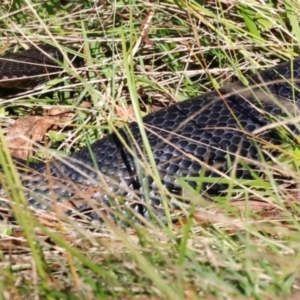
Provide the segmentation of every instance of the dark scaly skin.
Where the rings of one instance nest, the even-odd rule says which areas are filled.
[[[60,50],[52,45],[42,45],[37,45],[37,47],[33,47],[21,52],[14,53],[10,53],[4,56],[0,57],[0,88],[9,89],[16,89],[25,90],[32,89],[37,86],[44,83],[49,80],[58,76],[59,73],[64,69],[56,63],[63,61],[63,56]],[[82,60],[78,57],[74,58],[72,54],[67,54],[72,61],[74,66],[78,67],[82,65]]]
[[[237,156],[255,160],[261,159],[257,149],[257,144],[261,147],[267,142],[275,144],[279,142],[275,131],[264,131],[258,135],[252,133],[270,123],[271,118],[286,117],[286,111],[293,116],[298,114],[298,106],[300,101],[299,84],[297,80],[292,84],[293,79],[300,79],[300,59],[296,59],[291,63],[284,63],[248,78],[250,87],[246,88],[241,82],[230,84],[218,91],[210,92],[174,105],[151,114],[144,118],[144,125],[155,161],[163,184],[171,193],[180,195],[182,191],[175,177],[197,177],[203,169],[203,161],[207,165],[205,176],[220,176],[208,167],[217,167],[219,171],[225,173],[229,170],[228,159],[233,162]],[[146,202],[152,206],[160,206],[160,200],[157,187],[151,176],[142,168],[137,159],[141,157],[140,153],[147,157],[137,123],[132,123],[126,128],[122,128],[116,133],[112,133],[92,144],[91,149],[85,148],[61,160],[55,160],[46,164],[42,163],[31,164],[29,174],[33,177],[23,182],[24,186],[29,189],[28,199],[31,206],[43,209],[48,209],[49,199],[71,199],[79,190],[84,193],[92,186],[97,190],[90,195],[100,207],[111,206],[111,199],[108,195],[120,196],[133,200],[131,207],[148,218],[148,211],[143,204],[134,201],[138,199]],[[236,178],[251,178],[249,172],[239,164],[236,171]],[[211,193],[218,193],[225,187],[217,183],[203,186]],[[96,220],[99,216],[95,211],[89,215]],[[46,201],[40,202],[41,195],[48,197]],[[78,209],[85,209],[88,204],[81,204]],[[124,140],[130,147],[131,151],[124,147]]]

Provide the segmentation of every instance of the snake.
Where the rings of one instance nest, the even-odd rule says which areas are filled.
[[[50,210],[54,202],[61,203],[71,202],[73,207],[67,206],[66,211],[86,212],[90,219],[103,221],[104,215],[115,219],[114,210],[126,215],[130,213],[133,218],[151,218],[153,208],[155,217],[162,218],[165,209],[164,199],[171,208],[177,208],[189,199],[184,199],[184,183],[199,193],[204,192],[210,195],[216,195],[222,193],[228,185],[219,178],[234,178],[246,180],[253,178],[253,171],[261,168],[259,162],[270,160],[271,155],[279,155],[278,146],[282,141],[278,128],[272,124],[281,123],[289,137],[297,131],[297,126],[289,121],[298,116],[298,111],[300,100],[300,58],[294,58],[248,76],[242,81],[227,83],[223,87],[160,109],[145,116],[142,123],[132,122],[111,132],[102,138],[76,152],[64,157],[56,157],[49,161],[27,163],[14,160],[23,177],[21,181],[24,188],[29,206],[36,209]],[[60,63],[65,57],[57,46],[41,45],[21,52],[6,54],[0,58],[0,88],[32,89],[34,85],[48,80],[63,68]],[[83,197],[92,201],[80,201]],[[70,59],[75,57],[68,54]]]

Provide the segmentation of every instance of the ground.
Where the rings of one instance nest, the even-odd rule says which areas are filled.
[[[20,150],[20,140],[10,140],[16,131],[43,147],[64,155],[71,153],[106,135],[113,126],[119,127],[148,113],[177,102],[201,94],[239,79],[245,83],[245,75],[277,64],[297,56],[300,39],[299,16],[300,1],[252,1],[248,3],[241,1],[131,1],[127,2],[85,1],[3,1],[0,7],[0,33],[2,54],[19,51],[33,44],[48,43],[53,45],[70,43],[64,49],[77,48],[85,63],[80,72],[66,62],[64,66],[70,80],[54,79],[44,88],[42,96],[36,90],[28,97],[17,95],[2,101],[0,111],[2,128],[0,132],[1,143],[0,162],[11,153],[23,158],[30,154],[35,160],[46,158],[48,152],[42,149],[26,152]],[[298,145],[286,146],[284,162],[275,160],[276,172],[291,176],[289,180],[278,183],[268,174],[244,185],[237,196],[232,196],[230,189],[226,195],[217,197],[211,202],[190,191],[190,200],[202,205],[182,214],[178,221],[163,228],[152,224],[122,230],[113,224],[99,225],[97,232],[90,230],[91,224],[81,224],[65,216],[21,209],[19,204],[26,200],[24,194],[13,187],[17,181],[15,173],[6,170],[0,177],[2,185],[15,191],[14,197],[4,199],[16,204],[13,208],[19,225],[13,225],[4,220],[1,224],[0,294],[2,299],[224,299],[299,299],[299,213],[297,203],[299,199]]]

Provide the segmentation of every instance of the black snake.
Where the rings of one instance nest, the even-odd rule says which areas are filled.
[[[202,184],[202,189],[212,193],[219,193],[225,186],[217,181],[221,175],[232,177],[231,169],[235,171],[235,177],[244,179],[251,178],[251,173],[245,163],[257,168],[255,162],[267,157],[262,151],[271,144],[278,144],[280,141],[277,130],[268,128],[261,130],[273,121],[281,121],[285,116],[293,117],[298,116],[299,93],[300,59],[296,58],[290,62],[283,63],[247,78],[250,85],[245,85],[240,82],[231,83],[218,90],[184,101],[148,115],[143,120],[143,128],[148,141],[145,143],[138,124],[134,122],[114,132],[73,154],[63,159],[56,159],[48,163],[34,163],[25,169],[27,177],[23,181],[30,207],[49,209],[49,205],[54,198],[59,201],[83,196],[95,200],[98,206],[91,209],[89,216],[95,219],[99,218],[97,208],[116,206],[129,207],[143,216],[148,218],[149,212],[148,207],[156,207],[157,212],[162,212],[161,197],[161,185],[167,192],[167,198],[176,206],[173,199],[182,195],[180,179],[204,176],[216,180]],[[24,89],[28,82],[30,88],[38,82],[27,78],[37,74],[43,82],[49,78],[49,71],[57,72],[57,61],[62,59],[61,53],[55,47],[41,46],[42,50],[50,54],[49,58],[37,49],[33,48],[23,52],[7,55],[1,58],[0,65],[0,87],[18,86]],[[83,211],[91,205],[88,201],[78,205],[78,210]],[[149,163],[149,148],[154,159],[156,168]],[[197,181],[190,181],[189,186],[197,187]],[[13,78],[10,85],[5,78]],[[295,126],[289,125],[289,129],[296,130]],[[159,173],[160,181],[155,177]]]

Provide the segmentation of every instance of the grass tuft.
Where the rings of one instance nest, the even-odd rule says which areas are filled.
[[[267,175],[249,180],[236,179],[229,174],[220,181],[231,183],[226,193],[210,200],[189,187],[186,180],[180,179],[185,191],[184,197],[192,203],[192,209],[170,212],[168,226],[144,225],[122,230],[108,221],[104,225],[89,221],[76,221],[67,217],[55,206],[53,214],[36,210],[23,209],[26,198],[2,135],[20,118],[30,115],[43,115],[47,109],[54,108],[71,111],[71,119],[56,126],[46,133],[32,160],[39,160],[72,153],[133,120],[142,127],[142,117],[148,113],[219,87],[238,79],[247,84],[244,76],[298,56],[300,36],[298,12],[300,1],[147,1],[64,1],[17,0],[3,2],[0,6],[0,27],[1,53],[19,50],[32,44],[47,43],[55,45],[65,43],[64,49],[70,51],[73,44],[81,47],[85,65],[79,74],[66,59],[65,68],[70,78],[66,80],[52,80],[42,91],[33,91],[30,96],[18,95],[1,101],[0,114],[2,123],[0,161],[3,168],[0,179],[7,195],[0,194],[1,200],[12,203],[18,226],[4,219],[0,224],[1,235],[0,244],[0,299],[260,299],[296,299],[300,289],[299,256],[299,150],[296,143],[288,140],[282,149],[282,157],[273,160],[273,165],[262,162]],[[274,179],[276,174],[290,175],[291,180],[278,183]],[[197,182],[200,189],[204,182],[212,179],[200,177],[189,179]],[[144,141],[152,167],[154,162],[149,145]],[[238,184],[238,195],[232,193],[233,181]],[[161,186],[161,198],[167,198],[168,194]],[[178,222],[170,223],[174,213],[178,218]],[[7,213],[7,208],[2,206],[0,212]],[[157,176],[155,168],[147,168]]]

